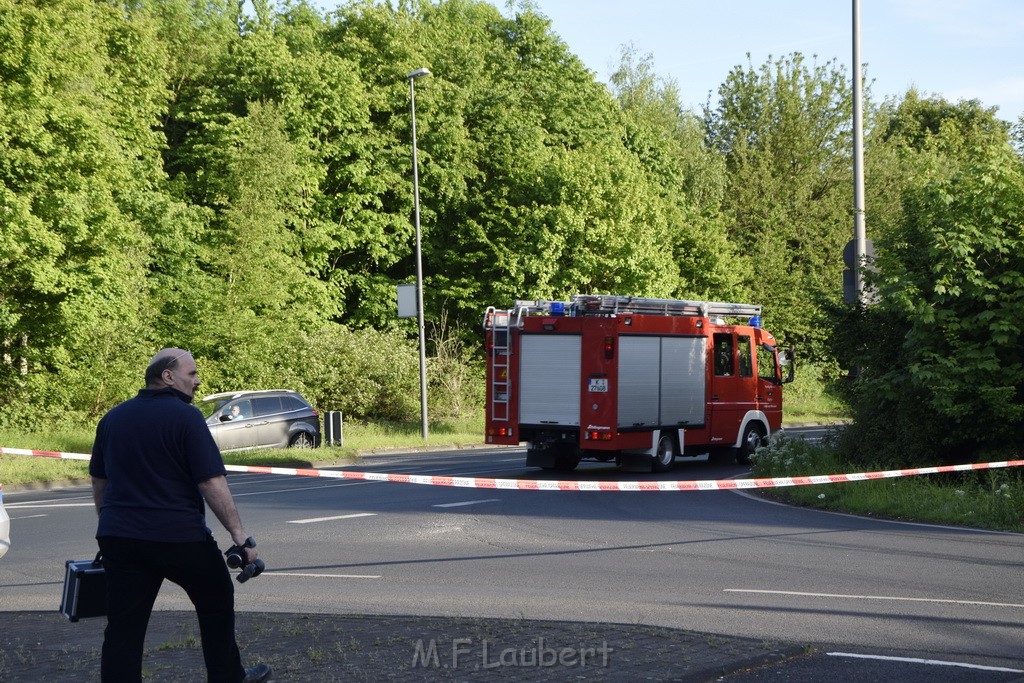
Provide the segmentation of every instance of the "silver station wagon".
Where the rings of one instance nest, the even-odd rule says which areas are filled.
[[[287,390],[266,390],[262,391],[243,391],[220,393],[207,396],[196,404],[206,418],[207,424],[220,450],[224,452],[258,448],[316,447],[320,445],[320,423],[318,413],[299,393]]]

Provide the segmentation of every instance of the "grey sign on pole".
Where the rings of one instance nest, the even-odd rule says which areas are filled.
[[[398,318],[412,318],[417,317],[417,293],[415,284],[399,284],[397,287]]]

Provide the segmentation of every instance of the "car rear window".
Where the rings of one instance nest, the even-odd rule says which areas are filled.
[[[307,407],[304,403],[297,398],[292,396],[285,396],[281,398],[284,411],[293,411],[306,409]]]
[[[253,399],[254,413],[258,416],[262,416],[276,414],[282,412],[282,399],[278,396],[270,397],[258,397]]]

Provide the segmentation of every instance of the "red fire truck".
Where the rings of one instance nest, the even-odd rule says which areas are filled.
[[[511,309],[488,308],[483,322],[487,347],[486,440],[488,444],[527,445],[527,465],[562,471],[574,469],[581,459],[612,460],[632,468],[649,464],[653,471],[669,471],[677,455],[711,454],[715,459],[734,458],[744,465],[761,442],[782,428],[782,384],[793,379],[792,350],[780,352],[773,336],[760,327],[760,305],[577,294],[569,302],[519,301]]]

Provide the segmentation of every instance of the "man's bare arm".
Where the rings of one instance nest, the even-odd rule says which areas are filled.
[[[101,478],[91,477],[93,498],[97,514],[99,514],[101,510],[103,497],[107,484],[107,480]]]
[[[207,504],[224,527],[231,535],[232,541],[235,545],[242,546],[248,537],[244,530],[225,476],[216,476],[199,483],[199,488],[202,495]],[[254,548],[247,548],[246,552],[250,562],[254,561],[259,556]]]

